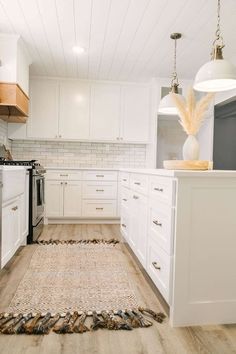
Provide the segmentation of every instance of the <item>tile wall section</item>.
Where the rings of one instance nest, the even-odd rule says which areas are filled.
[[[42,165],[46,166],[89,167],[115,168],[117,167],[138,168],[142,168],[146,167],[146,145],[140,144],[108,144],[100,143],[78,142],[60,142],[16,140],[17,141],[12,141],[12,152],[13,158],[22,160],[35,159],[39,160]]]
[[[0,119],[0,144],[5,144],[7,148],[11,148],[11,141],[7,139],[7,122],[4,121]]]
[[[186,139],[186,135],[182,128],[177,119],[171,119],[166,118],[162,119],[159,119],[158,124],[157,147],[157,168],[163,168],[163,160],[172,160],[174,159],[178,160],[182,159],[182,148],[184,143]]]

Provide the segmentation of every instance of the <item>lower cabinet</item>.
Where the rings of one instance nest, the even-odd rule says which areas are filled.
[[[45,189],[46,218],[73,217],[81,217],[81,181],[62,181],[46,180]]]
[[[167,194],[166,190],[157,187],[162,191],[160,196],[158,195],[153,196],[153,186],[148,175],[138,175],[130,173],[130,176],[126,176],[121,179],[121,232],[123,236],[165,299],[169,304],[171,294],[170,287],[172,263],[174,220],[175,215],[174,210],[168,203],[172,200],[172,194]],[[155,178],[155,182],[160,183],[162,179]],[[167,200],[167,203],[163,202]],[[131,183],[126,183],[128,181]]]
[[[171,275],[170,277],[172,257],[167,254],[150,236],[148,240],[147,261],[147,271],[149,275],[168,303],[170,303],[170,297],[171,291],[170,292],[171,283],[170,285]]]
[[[1,252],[1,268],[9,261],[19,247],[21,243],[21,211],[20,206],[21,204],[20,197],[16,197],[18,198],[12,200],[8,203],[3,206],[2,211],[2,238],[1,245],[2,243]]]
[[[146,268],[147,246],[146,242],[147,224],[148,219],[147,210],[147,197],[131,190],[129,194],[122,193],[127,197],[121,199],[124,199],[123,204],[128,202],[129,208],[122,207],[122,215],[121,224],[122,232],[130,246],[140,261],[144,268]]]
[[[45,216],[49,220],[62,218],[60,219],[72,218],[76,219],[87,218],[103,219],[108,218],[117,218],[117,171],[93,170],[51,170],[49,169],[46,174],[45,193],[45,206],[46,211]]]

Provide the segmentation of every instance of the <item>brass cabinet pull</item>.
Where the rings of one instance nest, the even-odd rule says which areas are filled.
[[[104,177],[104,175],[96,175],[96,177]]]
[[[96,210],[103,210],[105,208],[100,207],[96,207]]]
[[[162,223],[158,222],[158,220],[153,220],[153,223],[158,226],[162,227]]]
[[[65,182],[65,185],[67,185],[67,182]]]
[[[12,208],[12,211],[14,211],[18,210],[18,206],[16,206]]]
[[[122,227],[126,228],[126,225],[125,224],[121,224]]]
[[[62,185],[63,185],[63,182],[59,183]]]
[[[135,195],[133,195],[133,199],[137,199],[135,200],[139,199],[139,197]]]
[[[97,189],[96,192],[104,192],[104,190],[102,189]]]
[[[159,192],[163,192],[163,188],[154,188],[154,190]]]
[[[157,262],[152,262],[153,267],[158,270],[161,270],[161,268],[162,267],[158,266]]]
[[[123,179],[124,182],[128,181],[126,180],[128,179]]]
[[[61,177],[68,177],[68,174],[60,174]]]
[[[127,199],[123,198],[125,199],[121,199],[126,202],[127,202]]]
[[[140,185],[142,183],[138,182],[134,182],[135,185]]]

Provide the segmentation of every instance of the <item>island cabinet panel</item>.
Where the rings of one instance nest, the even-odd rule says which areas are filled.
[[[236,194],[236,173],[232,171],[206,171],[202,172],[184,171],[148,170],[125,169],[120,172],[121,204],[121,233],[143,266],[169,307],[170,311],[170,322],[172,326],[184,326],[208,324],[231,323],[236,323],[236,285],[235,278],[236,260],[235,256],[236,238],[235,206]]]

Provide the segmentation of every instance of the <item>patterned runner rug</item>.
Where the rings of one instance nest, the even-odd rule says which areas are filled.
[[[145,309],[139,299],[130,280],[128,271],[129,267],[128,261],[119,244],[116,240],[106,241],[91,241],[78,243],[62,242],[40,242],[32,257],[29,267],[19,285],[8,309],[0,315],[0,331],[5,334],[25,333],[30,334],[47,334],[52,330],[57,333],[79,333],[100,328],[115,329],[125,329],[130,330],[137,327],[149,327],[152,323],[151,318],[161,323],[165,316],[161,313],[156,313],[149,309]],[[91,323],[89,327],[85,322]]]

